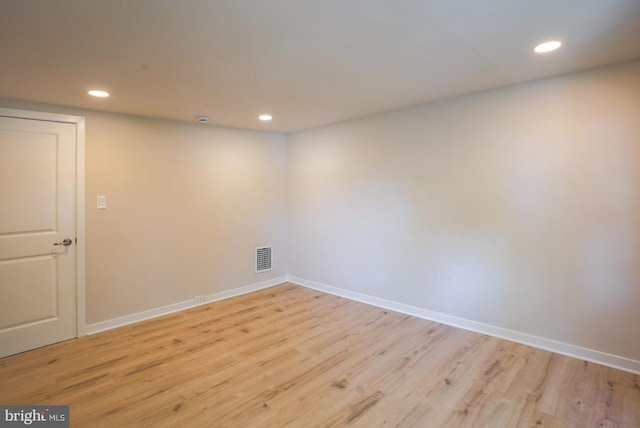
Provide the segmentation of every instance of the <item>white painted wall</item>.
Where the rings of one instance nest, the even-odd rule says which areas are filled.
[[[286,275],[286,203],[285,198],[286,152],[284,135],[116,115],[99,115],[99,120],[91,116],[87,117],[87,276],[88,311],[96,322],[177,302],[199,295],[214,294]],[[255,274],[255,248],[262,245],[274,245],[274,271]],[[108,210],[95,211],[95,194],[108,197]]]
[[[73,114],[86,117],[86,229],[87,251],[86,304],[87,324],[92,325],[133,315],[132,321],[145,316],[146,311],[164,313],[156,309],[186,302],[198,295],[223,295],[229,291],[286,276],[286,142],[283,134],[248,131],[197,124],[185,123],[6,100],[0,100],[2,107]],[[255,274],[254,249],[262,245],[274,245],[274,270]],[[96,195],[107,195],[107,210],[96,210]]]
[[[640,60],[625,64],[524,84],[291,134],[287,140],[288,166],[289,275],[302,279],[573,345],[640,361],[640,105]]]

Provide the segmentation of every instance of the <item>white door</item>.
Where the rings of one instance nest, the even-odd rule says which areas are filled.
[[[76,246],[76,124],[16,118],[0,117],[0,357],[9,355],[76,337],[77,333]]]

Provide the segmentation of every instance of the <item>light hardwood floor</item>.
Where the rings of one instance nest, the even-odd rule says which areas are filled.
[[[382,309],[289,284],[283,285],[10,357],[0,359],[0,404],[69,404],[72,427],[404,427],[640,427],[640,376]]]

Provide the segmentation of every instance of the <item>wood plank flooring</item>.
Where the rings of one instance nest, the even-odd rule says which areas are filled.
[[[393,312],[289,284],[283,285],[10,357],[0,359],[0,404],[70,404],[71,427],[454,427],[640,427],[640,376]]]

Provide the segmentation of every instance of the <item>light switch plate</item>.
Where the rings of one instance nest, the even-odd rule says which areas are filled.
[[[97,196],[97,209],[106,209],[107,205],[106,204],[106,196]]]

